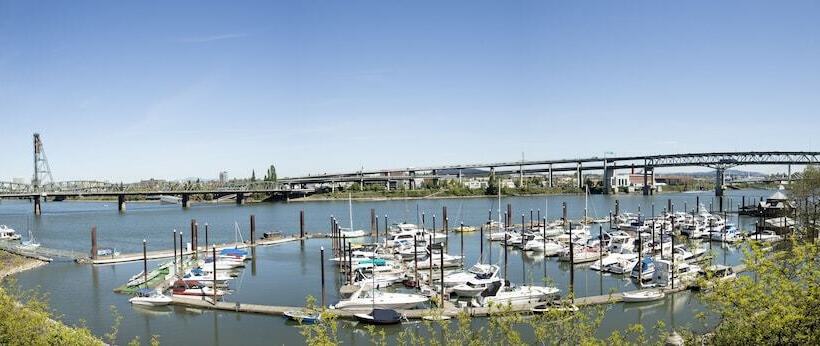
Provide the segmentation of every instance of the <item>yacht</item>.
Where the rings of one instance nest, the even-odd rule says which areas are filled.
[[[336,309],[408,309],[416,307],[417,305],[429,301],[427,297],[418,294],[402,293],[391,293],[379,291],[369,284],[363,284],[347,299],[341,300],[336,304],[330,307]]]
[[[491,274],[494,270],[497,271],[498,266],[486,264],[477,263],[472,266],[466,271],[461,271],[449,274],[444,276],[444,283],[445,287],[450,287],[455,286],[466,283],[470,280],[480,276]]]
[[[742,240],[741,236],[735,225],[730,223],[725,226],[721,231],[715,231],[711,232],[710,239],[714,241],[718,241],[722,242],[731,243],[738,242]]]
[[[558,294],[560,290],[554,287],[533,286],[525,285],[512,287],[504,280],[499,280],[494,282],[476,298],[472,302],[472,306],[477,306],[486,307],[492,305],[514,305],[533,304],[545,301],[554,297]]]
[[[6,226],[7,225],[0,225],[0,240],[21,240],[21,235],[17,234],[15,230]]]
[[[40,247],[40,243],[36,241],[30,229],[28,232],[29,236],[29,240],[24,241],[23,240],[21,244],[17,246],[18,249],[26,251],[32,251]]]
[[[477,297],[483,293],[487,289],[492,287],[502,280],[497,275],[499,268],[498,266],[491,266],[491,272],[476,275],[470,280],[464,283],[452,287],[452,291],[459,297]]]

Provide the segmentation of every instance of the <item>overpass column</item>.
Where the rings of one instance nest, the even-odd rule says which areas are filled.
[[[34,214],[37,215],[41,215],[41,202],[40,197],[39,195],[35,195],[34,197],[33,195]]]
[[[787,167],[787,172],[788,176],[787,177],[787,181],[788,185],[791,185],[792,179],[792,173],[791,164],[788,164]]]
[[[386,180],[386,191],[390,191],[390,181],[389,176],[390,178],[390,172],[387,172],[386,175],[388,178]]]
[[[183,209],[184,208],[188,208],[189,206],[189,194],[182,194],[181,201]]]
[[[118,210],[119,212],[123,212],[126,210],[125,199],[125,195],[121,195],[123,194],[119,195],[118,196]]]
[[[724,178],[724,172],[725,168],[716,168],[715,192],[715,197],[721,197],[725,194],[723,192]]]
[[[410,171],[409,174],[411,178],[409,184],[409,186],[410,190],[414,190],[416,186],[415,185],[415,171]]]
[[[458,169],[458,181],[461,185],[462,181],[462,169]]]
[[[551,164],[549,164],[548,173],[548,185],[551,189],[552,188],[554,187],[553,176],[553,165]]]
[[[236,194],[236,204],[239,205],[243,205],[244,203],[244,193],[240,193],[242,192]]]
[[[581,167],[582,167],[582,165],[579,161],[577,164],[577,171],[578,187],[579,189],[583,189],[584,188],[584,184]]]
[[[649,185],[649,178],[648,180],[649,171],[650,167],[646,165],[646,162],[643,168],[643,182],[642,193],[645,197],[646,196],[650,195],[651,191],[651,189]]]
[[[611,181],[612,177],[614,174],[614,168],[610,167],[610,163],[606,161],[604,161],[603,184],[604,191],[602,192],[605,194],[610,194],[612,191],[612,186]]]

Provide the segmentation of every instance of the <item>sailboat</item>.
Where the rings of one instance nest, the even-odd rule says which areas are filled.
[[[29,239],[25,241],[21,241],[23,242],[17,247],[22,250],[27,250],[31,251],[36,249],[40,247],[40,243],[36,241],[30,228],[28,231],[28,235]]]
[[[352,209],[352,197],[349,193],[348,205],[349,203],[349,217],[350,227],[346,229],[341,227],[340,234],[341,237],[350,238],[354,238],[363,237],[367,235],[364,230],[353,230]]]

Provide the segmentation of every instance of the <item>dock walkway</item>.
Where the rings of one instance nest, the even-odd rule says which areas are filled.
[[[299,311],[305,307],[285,306],[277,306],[258,304],[247,304],[236,302],[217,301],[214,305],[212,297],[195,297],[173,296],[172,304],[177,305],[197,308],[272,315],[282,315],[287,311]],[[430,316],[439,316],[455,317],[463,310],[471,317],[486,317],[500,308],[476,307],[457,307],[447,300],[443,309],[409,309],[397,311],[409,319],[420,319]],[[574,302],[566,299],[558,302],[572,304],[579,307],[623,302],[623,294],[636,292],[641,290],[635,290],[624,292],[615,292],[608,294],[575,298]],[[337,316],[344,318],[353,318],[354,313],[369,312],[369,309],[361,310],[344,310],[330,309],[329,311]],[[533,307],[543,303],[516,305],[510,307],[512,312],[529,312]],[[683,284],[673,289],[669,288],[663,288],[664,293],[675,293],[688,290],[691,286]],[[746,266],[741,264],[733,267],[735,273],[745,272]]]
[[[111,256],[101,257],[94,259],[87,257],[82,257],[75,259],[79,263],[98,265],[123,263],[139,261],[143,260],[143,253],[132,253],[130,254],[122,254],[118,256]],[[233,244],[228,243],[224,244],[215,244],[218,250],[230,248],[244,248],[276,245],[293,241],[302,240],[304,239],[292,235],[292,237],[287,237],[275,239],[267,239],[257,240],[253,245],[249,243]],[[148,260],[168,258],[172,258],[175,253],[173,249],[171,250],[165,250],[151,251],[147,252],[146,256]],[[197,251],[201,253],[212,250],[203,246],[198,246]],[[194,251],[184,251],[183,256],[193,255]]]

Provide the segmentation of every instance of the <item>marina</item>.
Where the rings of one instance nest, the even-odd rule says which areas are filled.
[[[287,325],[281,315],[288,311],[300,311],[308,294],[319,301],[322,294],[320,269],[324,269],[326,283],[325,304],[329,306],[342,299],[349,277],[342,264],[329,261],[337,239],[328,236],[334,231],[327,224],[330,215],[349,215],[349,201],[279,204],[252,204],[241,206],[209,206],[193,207],[183,212],[171,205],[145,204],[124,214],[109,211],[102,203],[64,202],[59,208],[94,210],[99,246],[115,248],[124,253],[114,257],[116,261],[106,263],[102,257],[97,264],[90,260],[59,259],[48,266],[18,275],[18,282],[24,286],[44,284],[36,278],[52,271],[85,278],[78,287],[51,286],[49,290],[74,290],[88,284],[82,291],[93,292],[99,304],[118,306],[126,321],[124,333],[142,334],[135,328],[157,318],[170,319],[172,324],[213,315],[218,323],[230,324],[222,314],[233,314],[252,324],[277,325],[274,330],[298,339],[298,329]],[[218,242],[220,250],[234,248],[246,249],[251,257],[227,286],[227,292],[214,304],[212,297],[172,296],[170,306],[147,307],[128,304],[128,294],[118,294],[113,291],[142,271],[141,238],[147,238],[147,266],[150,271],[174,257],[173,232],[146,232],[144,228],[136,228],[130,242],[113,238],[104,231],[116,227],[133,227],[127,219],[137,217],[144,213],[166,215],[167,230],[190,228],[191,218],[202,224],[207,220],[210,230],[208,247]],[[555,303],[568,299],[568,292],[574,289],[575,297],[568,302],[582,308],[599,304],[619,305],[623,299],[623,294],[642,289],[629,277],[590,269],[591,262],[572,266],[556,257],[487,239],[483,229],[473,232],[456,232],[452,230],[442,239],[446,253],[457,256],[463,253],[465,269],[484,258],[484,263],[498,264],[499,275],[518,285],[552,285],[560,292]],[[394,201],[358,201],[353,204],[354,215],[365,215],[352,221],[354,228],[367,230],[370,226],[369,209],[378,210],[381,234],[378,242],[384,243],[384,213],[390,225],[406,221],[420,222],[422,210],[428,227],[432,227],[432,214],[438,214],[445,207],[450,210],[462,210],[456,223],[482,228],[489,210],[497,216],[498,198],[487,199]],[[565,202],[569,220],[584,216],[583,205],[592,203],[599,210],[609,210],[615,203],[616,198],[598,195],[559,195],[543,197],[513,197],[500,199],[503,207],[510,203],[513,209],[534,210],[534,214],[561,218]],[[491,310],[451,296],[442,309],[423,304],[417,309],[398,309],[399,313],[410,321],[428,318],[432,313],[453,318],[464,310],[479,323]],[[92,330],[104,330],[107,324],[106,311],[87,309],[56,297],[53,301],[55,308],[79,312],[66,317],[68,322],[81,318],[88,320]],[[624,211],[644,209],[644,203],[662,205],[670,198],[676,204],[693,199],[693,194],[664,194],[658,199],[639,196],[617,196],[618,208]],[[709,261],[735,266],[734,271],[741,272],[739,246],[711,242],[715,253]],[[275,240],[254,239],[255,246],[249,246],[249,217],[253,213],[258,231],[282,230],[282,237]],[[35,223],[32,228],[46,249],[53,245],[51,237],[66,237],[63,233]],[[693,299],[685,284],[665,289],[667,297],[661,301]],[[24,220],[24,214],[15,214],[13,209],[23,210],[26,204],[4,203],[0,209],[5,220],[17,218]],[[88,226],[76,231],[86,234],[84,241],[74,239],[72,252],[89,254]],[[439,267],[433,266],[434,275],[430,276],[430,269],[419,269],[419,279],[423,282],[433,278],[433,286],[440,285]],[[691,320],[700,307],[675,310],[675,321]],[[328,311],[354,323],[360,310],[333,309]],[[600,230],[608,232],[609,223],[588,225],[593,236]],[[149,286],[167,287],[173,284],[170,278],[149,282]],[[741,217],[740,229],[752,229],[755,219]],[[355,249],[377,240],[373,238],[354,239]],[[236,243],[235,224],[245,231],[244,241]],[[529,311],[540,302],[516,305],[515,310]],[[386,291],[414,292],[398,283],[397,288],[379,288]],[[527,217],[524,222],[510,223],[514,229],[531,226]],[[199,231],[201,256],[206,257],[201,225]],[[421,286],[435,297],[439,288]],[[66,217],[59,214],[44,215],[41,220]],[[300,237],[302,221],[304,228],[323,232],[306,232]],[[618,325],[615,321],[601,329],[601,333]],[[437,234],[445,227],[437,216]],[[319,261],[320,247],[325,249],[325,261]],[[169,333],[163,341],[174,341],[173,333]],[[546,198],[552,209],[543,212]],[[652,309],[667,309],[669,303],[662,304]],[[189,259],[194,252],[183,251],[183,255]],[[190,239],[190,229],[185,229],[185,238]],[[300,280],[282,280],[283,277],[294,277]],[[349,220],[341,219],[338,223],[349,224]],[[570,276],[574,276],[574,285],[570,286]],[[219,340],[202,341],[209,345]],[[539,230],[534,220],[532,230]],[[368,270],[364,276],[373,279]],[[763,195],[768,191],[754,192]]]

